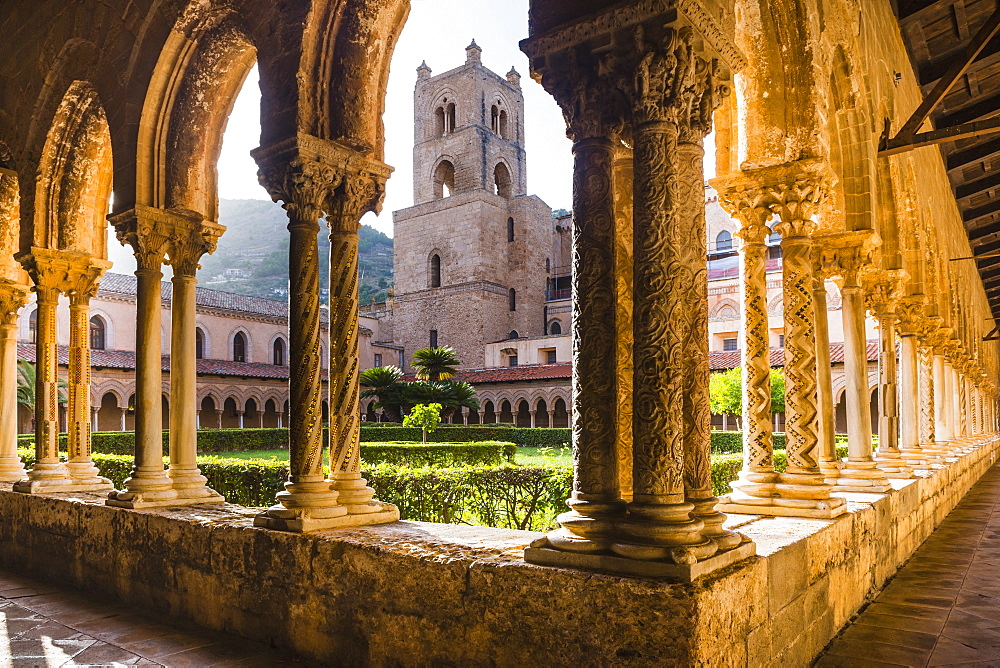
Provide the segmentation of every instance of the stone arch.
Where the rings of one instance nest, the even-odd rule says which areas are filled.
[[[819,126],[817,94],[814,78],[814,43],[812,9],[802,0],[742,0],[736,7],[737,25],[735,42],[747,61],[746,71],[755,75],[739,77],[736,91],[742,125],[739,129],[741,153],[734,164],[749,167],[761,167],[786,163],[823,154],[815,128]],[[768,39],[761,39],[760,35],[768,35]]]
[[[91,318],[100,318],[104,326],[104,349],[115,349],[115,334],[116,324],[111,316],[104,310],[100,308],[96,308],[92,306],[89,311]]]
[[[455,167],[453,159],[446,156],[440,158],[435,165],[432,173],[433,189],[433,194],[434,198],[439,199],[455,194]]]
[[[22,209],[21,251],[27,253],[32,249],[24,244],[36,247],[63,250],[97,258],[106,258],[107,242],[105,217],[111,193],[113,168],[110,130],[106,116],[95,89],[87,81],[74,81],[68,87],[52,119],[51,128],[47,133],[40,162],[32,215]]]
[[[282,344],[283,361],[280,366],[288,366],[288,336],[283,332],[276,332],[270,339],[268,345],[269,362],[273,364],[278,364],[277,359],[277,352],[275,347],[278,342]]]
[[[14,258],[14,250],[18,248],[20,232],[20,204],[19,181],[17,172],[4,166],[0,166],[0,248],[7,249],[7,252],[0,253],[0,278],[11,280],[24,284],[28,284],[28,279],[20,265]],[[4,154],[9,156],[9,151],[5,145],[0,145],[0,165],[6,165],[11,163],[3,159]]]
[[[230,9],[194,7],[193,3],[172,28],[159,52],[156,68],[144,98],[138,133],[135,203],[152,207],[196,212],[209,221],[216,221],[218,205],[216,164],[221,150],[224,131],[235,100],[256,60],[257,51],[238,13]]]
[[[779,316],[784,314],[783,296],[779,294],[768,300],[768,316]]]
[[[872,215],[876,210],[872,195],[875,191],[875,158],[870,152],[871,140],[869,115],[863,104],[858,103],[865,98],[865,92],[857,87],[863,84],[851,62],[847,49],[839,44],[833,48],[827,105],[831,126],[830,163],[838,179],[834,189],[833,207],[843,212],[842,217],[844,229],[851,230],[875,229],[876,222]],[[836,231],[841,218],[837,216],[826,216],[822,219],[833,219],[832,231]]]
[[[298,130],[325,139],[335,140],[359,147],[374,159],[382,160],[384,153],[384,133],[383,116],[391,56],[409,10],[409,2],[405,0],[388,0],[374,4],[365,0],[350,0],[334,2],[328,0],[312,3],[305,24],[301,65],[298,70]],[[342,85],[349,80],[352,85]]]
[[[432,139],[443,136],[453,131],[457,121],[457,108],[454,101],[459,97],[450,84],[438,88],[433,95],[428,96],[424,108],[420,111],[421,117],[429,119],[425,129],[425,139]]]
[[[726,298],[719,301],[710,314],[710,320],[717,321],[724,321],[738,319],[740,309],[738,303],[732,299]]]
[[[553,318],[555,319],[550,320],[548,326],[548,333],[551,335],[559,335],[563,334],[562,328],[563,328],[561,320],[557,318]]]
[[[514,196],[514,186],[512,178],[512,171],[505,161],[501,159],[495,166],[493,172],[493,184],[497,195],[508,199]]]
[[[201,359],[213,359],[212,354],[212,338],[211,329],[199,320],[196,320],[196,332],[200,330],[202,337],[202,355]]]
[[[560,396],[553,401],[553,427],[562,428],[569,427],[569,413],[568,409],[569,403],[568,397]]]

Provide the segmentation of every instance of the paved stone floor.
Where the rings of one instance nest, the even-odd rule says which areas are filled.
[[[1000,666],[1000,469],[1000,464],[989,470],[877,597],[827,648],[815,665],[823,667],[850,666]]]
[[[223,666],[256,667],[306,664],[259,643],[220,633],[183,625],[176,620],[131,614],[118,605],[65,588],[49,586],[39,581],[0,570],[0,668],[16,668],[70,666]]]

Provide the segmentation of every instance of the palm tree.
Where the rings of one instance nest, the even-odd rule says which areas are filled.
[[[453,348],[449,346],[434,346],[414,351],[412,363],[416,370],[416,375],[418,379],[434,381],[444,380],[454,377],[461,362],[456,356]]]
[[[23,359],[19,359],[17,363],[17,403],[26,407],[34,420],[37,381],[35,365]],[[65,391],[67,384],[65,380],[59,378],[58,385],[58,403],[63,404],[67,402]]]
[[[383,366],[369,369],[362,372],[359,377],[360,385],[368,389],[361,390],[360,399],[377,398],[376,407],[386,412],[393,421],[400,421],[398,406],[394,406],[391,402],[390,395],[393,387],[397,385],[403,374],[401,370],[394,366]]]

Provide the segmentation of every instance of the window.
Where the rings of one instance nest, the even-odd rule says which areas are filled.
[[[505,198],[510,198],[512,195],[512,185],[510,172],[504,163],[498,163],[495,168],[494,172],[495,194]]]
[[[383,365],[383,361],[382,354],[378,353],[374,354],[374,366],[377,367],[382,367]]]
[[[555,364],[557,360],[556,357],[556,350],[547,350],[546,353],[546,364]]]
[[[501,110],[499,114],[499,130],[498,134],[504,139],[509,139],[508,128],[508,115],[505,110]]]
[[[196,328],[195,340],[195,351],[196,359],[204,359],[204,334],[201,328]]]
[[[430,288],[438,288],[441,284],[441,264],[440,257],[437,253],[431,256],[430,263]]]
[[[495,103],[491,108],[491,129],[494,133],[499,134],[499,111],[498,107]]]
[[[516,339],[520,338],[518,333],[517,330],[511,330],[508,335],[508,339]]]
[[[723,351],[734,351],[738,350],[738,345],[737,347],[738,340],[735,338],[727,338],[723,340]]]
[[[561,326],[559,322],[555,320],[550,326],[550,334],[555,335],[561,335]]]
[[[515,353],[514,355],[510,355],[508,358],[510,367],[517,367],[518,365],[518,357]]]
[[[550,262],[550,258],[546,258],[545,263],[545,269],[546,273],[550,273],[550,266],[551,268]]]
[[[443,136],[445,133],[446,124],[445,117],[445,109],[442,107],[438,107],[435,112],[436,120],[436,136]]]
[[[511,216],[507,221],[507,242],[514,242],[514,220]]]
[[[514,288],[510,288],[508,293],[509,303],[509,311],[516,311],[516,292]]]
[[[732,235],[729,231],[723,230],[717,235],[716,242],[716,252],[722,252],[731,251],[733,248]]]
[[[455,167],[449,160],[442,160],[435,169],[434,180],[434,197],[439,199],[445,197],[451,196],[455,190]]]
[[[105,341],[106,327],[103,319],[98,316],[93,316],[90,320],[89,328],[90,346],[91,350],[105,350]]]
[[[778,347],[780,348],[784,348],[785,346],[785,336],[784,334],[780,334],[778,338]]]
[[[456,107],[454,103],[450,103],[447,105],[446,118],[446,122],[447,126],[446,131],[449,134],[454,132],[456,125]]]
[[[273,348],[273,364],[279,366],[285,366],[285,345],[283,339],[279,338],[274,341]]]
[[[767,255],[768,259],[778,259],[782,258],[782,250],[780,245],[774,245],[768,247]]]
[[[434,329],[435,330],[430,330],[429,335],[429,347],[438,347],[438,330]]]
[[[29,319],[28,326],[29,328],[29,339],[31,343],[37,344],[37,308],[30,313]]]
[[[246,362],[246,350],[247,344],[245,335],[241,332],[238,332],[233,339],[233,361],[240,362]]]

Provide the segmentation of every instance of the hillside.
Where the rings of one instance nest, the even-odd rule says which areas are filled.
[[[214,254],[203,257],[199,281],[203,286],[235,293],[287,300],[288,266],[288,248],[287,217],[280,205],[264,200],[223,200],[219,203],[219,222],[227,227]],[[359,290],[361,303],[385,299],[388,288],[392,285],[393,240],[366,224],[360,231],[359,268],[361,279]],[[322,224],[319,239],[321,259],[320,279],[323,301],[326,301],[329,271],[328,263],[329,243],[326,227]]]

